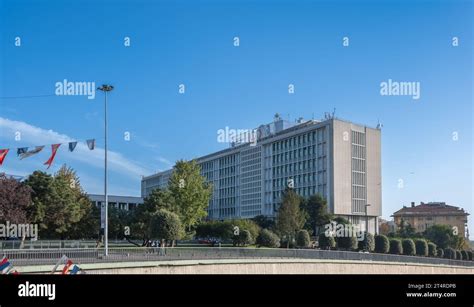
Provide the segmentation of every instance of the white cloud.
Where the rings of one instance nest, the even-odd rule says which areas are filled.
[[[16,131],[21,132],[21,138],[22,144],[40,145],[45,144],[66,143],[75,140],[65,134],[61,134],[52,130],[48,130],[34,126],[24,122],[11,120],[0,117],[0,126],[1,136],[9,135],[14,136]],[[137,163],[129,160],[120,153],[108,150],[108,166],[110,171],[125,174],[131,177],[137,177],[151,173],[149,169],[143,167]],[[104,168],[104,149],[96,147],[94,150],[90,151],[84,142],[79,142],[73,153],[67,156],[72,160],[79,161],[94,167],[100,168]],[[67,143],[60,146],[67,147]],[[49,149],[45,148],[43,151]]]

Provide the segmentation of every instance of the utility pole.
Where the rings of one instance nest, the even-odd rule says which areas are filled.
[[[98,88],[98,90],[103,91],[105,95],[104,106],[104,128],[105,140],[104,153],[105,151],[104,162],[105,169],[104,176],[104,193],[105,215],[104,240],[105,244],[105,256],[108,256],[108,194],[107,190],[108,182],[108,178],[107,174],[108,170],[107,165],[107,137],[108,133],[107,114],[107,93],[113,90],[114,88],[113,86],[105,84]]]

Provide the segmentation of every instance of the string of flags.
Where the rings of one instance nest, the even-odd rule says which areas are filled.
[[[64,265],[61,271],[61,275],[70,275],[85,274],[85,271],[75,264],[65,255],[63,255],[56,264],[52,270],[50,274],[54,274],[62,263]],[[15,275],[19,275],[19,272],[15,269],[6,256],[3,257],[0,263],[0,275],[6,275],[10,274]]]
[[[51,272],[51,274],[54,274],[57,270],[58,267],[62,264],[64,265],[62,269],[61,270],[61,275],[68,275],[85,274],[85,273],[80,267],[75,264],[65,255],[63,255],[59,260],[54,267]]]
[[[3,256],[3,257],[0,263],[0,269],[1,275],[7,275],[11,274],[13,275],[17,275],[19,274],[17,270],[13,268],[13,265],[11,264],[6,256]]]
[[[73,152],[77,145],[78,141],[72,141],[74,142],[51,144],[51,154],[48,160],[43,164],[48,166],[48,170],[52,164],[55,158],[57,152],[60,146],[64,144],[68,144],[68,151]],[[40,146],[36,146],[31,149],[29,147],[25,147],[17,148],[16,153],[20,160],[30,157],[37,154],[43,150],[47,145],[42,145]],[[11,149],[0,149],[0,166],[2,165],[6,157],[10,150]],[[87,147],[91,150],[95,150],[95,139],[86,140]]]

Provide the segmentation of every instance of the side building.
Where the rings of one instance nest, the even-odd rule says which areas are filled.
[[[231,147],[196,159],[200,165],[202,175],[213,184],[213,194],[208,207],[208,218],[219,220],[241,218],[250,218],[260,215],[274,217],[281,202],[282,194],[287,186],[291,185],[300,196],[307,197],[318,193],[326,198],[331,213],[343,217],[365,229],[367,219],[369,232],[378,233],[378,218],[381,214],[381,130],[353,123],[328,116],[323,121],[299,119],[296,123],[291,123],[280,118],[277,113],[272,123],[261,126],[255,130],[256,141],[231,145]],[[146,197],[154,188],[166,188],[172,169],[142,178],[142,197]]]
[[[392,216],[398,229],[402,223],[408,223],[417,232],[422,232],[434,225],[447,225],[456,229],[458,234],[466,238],[469,238],[468,222],[468,217],[469,213],[465,212],[464,209],[454,206],[448,205],[444,202],[429,202],[427,203],[421,202],[417,207],[413,201],[410,207],[405,206],[401,209],[395,212]]]

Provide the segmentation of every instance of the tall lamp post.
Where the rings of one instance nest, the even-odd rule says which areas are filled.
[[[369,204],[366,204],[365,207],[365,216],[366,220],[365,224],[366,228],[365,237],[365,250],[368,251],[368,241],[367,237],[368,231],[368,207],[372,205]]]
[[[104,121],[105,143],[104,149],[105,154],[104,159],[105,168],[104,179],[104,193],[105,215],[104,232],[105,252],[105,256],[108,256],[108,196],[107,187],[108,183],[107,168],[107,136],[108,132],[107,117],[107,93],[113,90],[114,88],[113,86],[105,84],[98,88],[98,90],[103,91],[105,95],[104,106],[104,116],[105,120]]]

